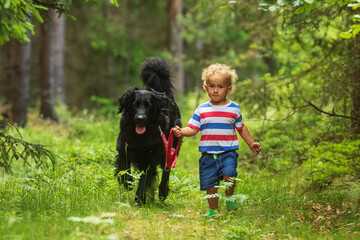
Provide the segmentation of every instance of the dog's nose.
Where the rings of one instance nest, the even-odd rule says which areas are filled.
[[[143,115],[137,115],[136,118],[137,121],[144,121],[145,120],[145,116]]]

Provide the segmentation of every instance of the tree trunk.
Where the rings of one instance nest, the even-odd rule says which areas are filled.
[[[173,85],[178,93],[184,93],[184,78],[183,61],[182,57],[183,51],[183,43],[181,35],[181,26],[177,18],[182,14],[182,0],[168,0],[167,12],[168,18],[168,48],[171,54],[174,61],[173,63],[175,84]]]
[[[11,114],[12,122],[16,124],[21,127],[25,127],[27,123],[27,116],[29,96],[30,65],[31,47],[31,43],[29,42],[20,43],[17,39],[12,39],[10,45],[10,49],[11,75]],[[28,36],[30,39],[30,33],[28,30]]]
[[[104,62],[105,66],[105,70],[106,70],[104,78],[106,82],[105,81],[106,86],[111,86],[113,85],[112,80],[113,82],[115,74],[114,71],[114,56],[112,52],[110,51],[106,51],[106,58]],[[105,1],[104,4],[104,18],[107,22],[111,22],[112,17],[111,8],[112,7],[109,1]],[[116,88],[105,87],[104,91],[105,95],[105,97],[109,97],[113,96],[117,94],[116,89]],[[113,32],[107,28],[105,38],[110,39]]]
[[[12,44],[11,46],[12,41],[11,41],[4,44],[5,54],[5,58],[6,60],[4,66],[2,70],[4,73],[4,77],[1,82],[2,86],[0,90],[0,95],[4,97],[0,99],[6,105],[10,105],[11,103],[11,87],[12,69],[13,71],[11,58]]]
[[[122,83],[125,84],[130,84],[130,63],[132,59],[132,54],[131,50],[132,46],[132,43],[135,37],[135,31],[137,28],[137,16],[136,11],[133,10],[137,7],[136,3],[132,0],[127,0],[126,3],[126,15],[125,20],[126,18],[125,28],[126,56],[122,56],[122,64],[123,68],[122,75]]]
[[[60,103],[65,104],[66,100],[65,95],[65,68],[64,64],[65,54],[65,48],[66,44],[65,37],[65,28],[66,22],[65,20],[66,18],[63,14],[59,19],[56,15],[54,18],[55,30],[55,37],[54,41],[55,49],[55,58],[54,56],[55,62],[54,76],[55,78],[55,94],[56,98]]]
[[[355,68],[354,73],[352,79],[352,101],[351,116],[353,120],[352,121],[352,132],[355,133],[360,133],[360,34],[356,34],[358,35],[355,37],[354,50],[354,54],[355,60],[354,64]]]
[[[54,25],[53,20],[56,14],[53,10],[49,10],[49,18],[45,20],[41,27],[41,50],[40,57],[41,67],[40,86],[41,96],[40,115],[44,118],[52,119],[53,120],[58,120],[55,111],[55,87],[54,64],[54,51],[55,53],[54,44]]]
[[[209,45],[205,43],[204,44],[202,40],[199,40],[199,45],[198,49],[201,50],[201,54],[200,69],[203,69],[207,59],[208,59],[209,53]],[[201,78],[202,74],[201,70],[199,73],[198,82],[197,92],[196,103],[194,107],[195,109],[200,103],[201,94],[204,90],[203,84],[204,86],[204,84]]]

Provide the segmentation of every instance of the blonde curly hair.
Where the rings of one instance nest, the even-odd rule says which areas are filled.
[[[226,64],[215,63],[206,68],[203,69],[201,78],[205,86],[206,84],[207,79],[208,80],[210,76],[216,74],[214,73],[218,73],[224,75],[229,84],[229,86],[233,86],[238,78],[236,71],[229,66],[225,65]]]

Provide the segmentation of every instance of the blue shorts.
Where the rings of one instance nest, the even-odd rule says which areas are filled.
[[[199,160],[200,185],[200,190],[206,190],[219,185],[221,179],[222,180],[224,175],[232,177],[236,177],[238,173],[236,169],[237,167],[237,163],[238,153],[235,151],[229,151],[217,155],[217,159],[214,159],[214,154],[203,153]]]

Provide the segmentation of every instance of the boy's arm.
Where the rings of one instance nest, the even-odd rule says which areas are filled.
[[[260,143],[254,141],[246,125],[243,125],[242,129],[238,130],[238,131],[240,135],[250,148],[254,153],[254,154],[258,154],[261,150],[261,147]]]
[[[179,137],[186,136],[187,136],[187,137],[196,135],[199,130],[194,129],[189,127],[181,128],[179,126],[175,126],[173,132],[175,136],[179,138]]]

